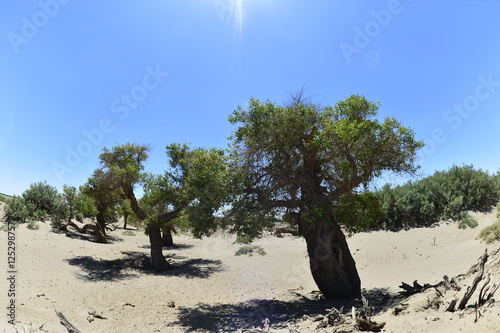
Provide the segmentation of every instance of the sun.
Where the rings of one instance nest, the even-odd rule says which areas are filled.
[[[243,31],[244,9],[244,0],[215,0],[213,3],[216,10],[219,16],[219,18],[228,28],[231,27],[236,30],[237,34],[241,37]]]

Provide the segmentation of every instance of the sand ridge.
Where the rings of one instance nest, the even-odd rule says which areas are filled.
[[[54,311],[61,311],[71,323],[84,332],[218,332],[233,331],[261,324],[262,319],[292,312],[317,288],[310,274],[304,239],[288,236],[279,238],[269,235],[254,242],[265,249],[267,255],[239,256],[233,255],[240,245],[233,244],[236,237],[222,234],[200,240],[182,234],[174,239],[179,248],[164,250],[169,261],[176,266],[175,270],[157,274],[134,268],[124,268],[118,264],[126,252],[135,255],[147,255],[149,251],[148,238],[140,231],[134,236],[122,235],[123,230],[119,228],[112,232],[109,245],[88,241],[91,236],[69,235],[54,232],[49,223],[39,222],[40,230],[29,230],[24,223],[17,230],[18,279],[17,284],[18,326],[29,325],[43,332],[66,332]],[[394,233],[382,231],[358,234],[348,239],[362,282],[362,287],[368,289],[377,288],[397,293],[400,282],[438,283],[444,275],[454,276],[468,271],[486,249],[493,250],[496,245],[488,246],[475,239],[480,230],[495,221],[495,211],[487,214],[472,213],[479,223],[478,228],[461,230],[453,223],[442,223],[433,228],[422,228]],[[421,319],[418,314],[398,317],[382,314],[388,332],[399,332],[411,322],[412,332],[432,332],[432,324],[442,332],[454,332],[464,325],[460,320],[449,321],[446,325]],[[316,323],[305,320],[297,328],[301,332],[316,332]],[[6,249],[3,245],[0,252],[2,260],[6,257]],[[2,279],[0,290],[6,291],[6,281]],[[10,326],[1,321],[0,325],[7,332]],[[289,332],[285,328],[271,332]],[[1,232],[3,244],[7,233]],[[7,305],[2,297],[2,309]]]

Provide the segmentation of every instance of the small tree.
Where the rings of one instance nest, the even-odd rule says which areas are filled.
[[[77,207],[78,193],[79,195],[77,188],[72,186],[64,185],[63,186],[62,198],[63,202],[67,208],[67,218],[68,222],[71,222],[73,218],[74,219]]]
[[[414,164],[416,151],[424,145],[414,139],[414,133],[394,119],[386,118],[382,123],[376,117],[379,104],[370,102],[361,96],[354,95],[332,107],[321,107],[310,103],[299,94],[283,107],[269,101],[263,102],[252,98],[247,109],[240,107],[228,118],[232,124],[240,124],[233,136],[233,146],[240,159],[242,193],[233,206],[232,216],[237,216],[235,223],[243,223],[247,226],[253,223],[264,224],[281,211],[286,210],[288,216],[292,216],[306,242],[313,277],[325,298],[360,297],[360,279],[341,226],[348,226],[355,230],[359,222],[366,224],[367,215],[376,215],[378,209],[373,195],[364,193],[364,186],[384,171],[413,172],[417,169]],[[352,208],[354,213],[346,215]]]
[[[225,175],[227,158],[222,150],[214,149],[209,150],[200,148],[191,150],[188,146],[175,144],[167,146],[167,153],[170,163],[170,169],[163,175],[157,176],[149,175],[144,172],[144,163],[147,159],[150,150],[148,146],[129,144],[115,146],[111,151],[105,148],[100,157],[103,168],[123,191],[138,219],[146,223],[146,232],[150,238],[152,263],[154,271],[169,269],[170,265],[162,254],[163,242],[161,232],[162,227],[171,223],[183,213],[189,217],[195,236],[208,234],[215,229],[215,219],[213,215],[225,202],[227,188]],[[136,197],[134,187],[142,184],[145,193],[140,202]]]
[[[106,235],[106,215],[114,214],[116,206],[119,201],[117,191],[119,190],[116,184],[113,180],[110,174],[100,169],[96,169],[88,180],[87,183],[80,187],[80,190],[83,194],[91,199],[96,211],[96,220],[103,234]]]
[[[124,222],[123,229],[127,229],[127,225],[130,219],[133,221],[137,220],[136,219],[135,214],[130,205],[130,201],[126,198],[123,196],[119,196],[119,199],[117,203],[117,211],[120,216],[123,217]]]
[[[46,181],[31,184],[29,188],[23,192],[22,196],[24,200],[29,211],[30,216],[35,219],[39,219],[43,220],[55,213],[59,202],[60,204],[60,198],[58,192],[56,188],[48,185]]]

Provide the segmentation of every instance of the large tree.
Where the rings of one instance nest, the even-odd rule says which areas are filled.
[[[220,208],[227,203],[229,185],[227,183],[228,159],[224,151],[217,149],[190,148],[186,145],[172,144],[166,147],[169,160],[169,167],[164,175],[152,175],[144,172],[144,163],[148,158],[150,149],[146,146],[128,143],[116,146],[109,150],[105,148],[100,157],[104,172],[109,174],[130,202],[130,206],[139,220],[146,223],[146,231],[149,236],[153,269],[157,271],[169,269],[171,265],[166,260],[163,254],[163,240],[161,234],[161,229],[172,224],[175,219],[184,215],[190,223],[194,236],[208,235],[215,230],[217,220],[215,215]],[[134,190],[138,186],[143,186],[144,195],[139,201]]]
[[[378,103],[371,102],[362,96],[354,95],[332,106],[322,107],[312,104],[299,93],[282,107],[270,101],[262,102],[256,99],[251,99],[246,110],[240,106],[229,118],[230,122],[238,125],[233,137],[233,144],[240,161],[243,194],[233,206],[235,216],[241,215],[244,224],[249,221],[260,222],[268,220],[280,212],[295,222],[306,241],[312,275],[323,295],[327,298],[359,297],[361,289],[360,279],[343,231],[343,226],[356,230],[356,223],[364,223],[367,217],[377,209],[372,197],[364,191],[364,186],[385,171],[404,172],[416,172],[415,159],[417,150],[424,144],[415,140],[413,131],[391,117],[381,121],[377,119]]]

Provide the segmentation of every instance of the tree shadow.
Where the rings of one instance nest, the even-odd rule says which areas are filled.
[[[146,254],[141,252],[128,251],[123,253],[125,257],[112,260],[98,259],[88,256],[81,256],[66,260],[71,265],[78,266],[82,269],[82,273],[78,273],[79,278],[90,282],[97,281],[117,281],[134,278],[138,278],[142,275],[177,276],[187,278],[209,278],[212,274],[223,271],[221,260],[214,260],[198,258],[185,260],[185,257],[176,257],[171,270],[157,272],[153,271],[150,257]]]
[[[183,250],[190,249],[194,247],[194,245],[186,244],[176,244],[176,243],[172,246],[163,246],[163,249],[172,250]],[[149,244],[145,244],[137,246],[140,248],[146,249],[150,249],[151,248]]]
[[[173,269],[162,272],[156,273],[161,275],[170,276],[178,276],[190,279],[197,278],[204,279],[208,278],[215,273],[223,271],[223,266],[221,260],[217,260],[198,258],[190,259],[173,264]]]
[[[276,329],[287,328],[288,323],[294,323],[305,316],[312,317],[325,315],[329,309],[335,308],[339,309],[343,308],[343,314],[350,315],[351,307],[361,308],[364,303],[360,300],[335,300],[311,299],[295,292],[296,299],[289,301],[262,299],[255,299],[235,304],[218,304],[212,305],[201,303],[194,308],[178,308],[178,321],[173,324],[184,326],[185,332],[212,331],[234,332],[235,331],[261,327],[264,319],[269,319],[271,328]],[[398,304],[401,299],[398,295],[389,293],[387,289],[372,289],[363,293],[373,311],[372,316]]]
[[[138,276],[129,272],[125,272],[123,267],[116,263],[116,261],[112,260],[97,259],[89,256],[81,256],[66,260],[70,265],[79,267],[82,269],[82,273],[77,273],[79,278],[90,282],[101,281],[106,281],[111,282],[134,278]]]
[[[84,234],[72,229],[68,229],[64,231],[54,227],[52,227],[52,232],[60,234],[65,234],[65,236],[69,238],[74,239],[85,241],[93,243],[104,244],[113,244],[119,242],[124,242],[123,238],[109,234],[104,235],[108,243],[100,243],[96,235],[92,231],[88,231]]]

